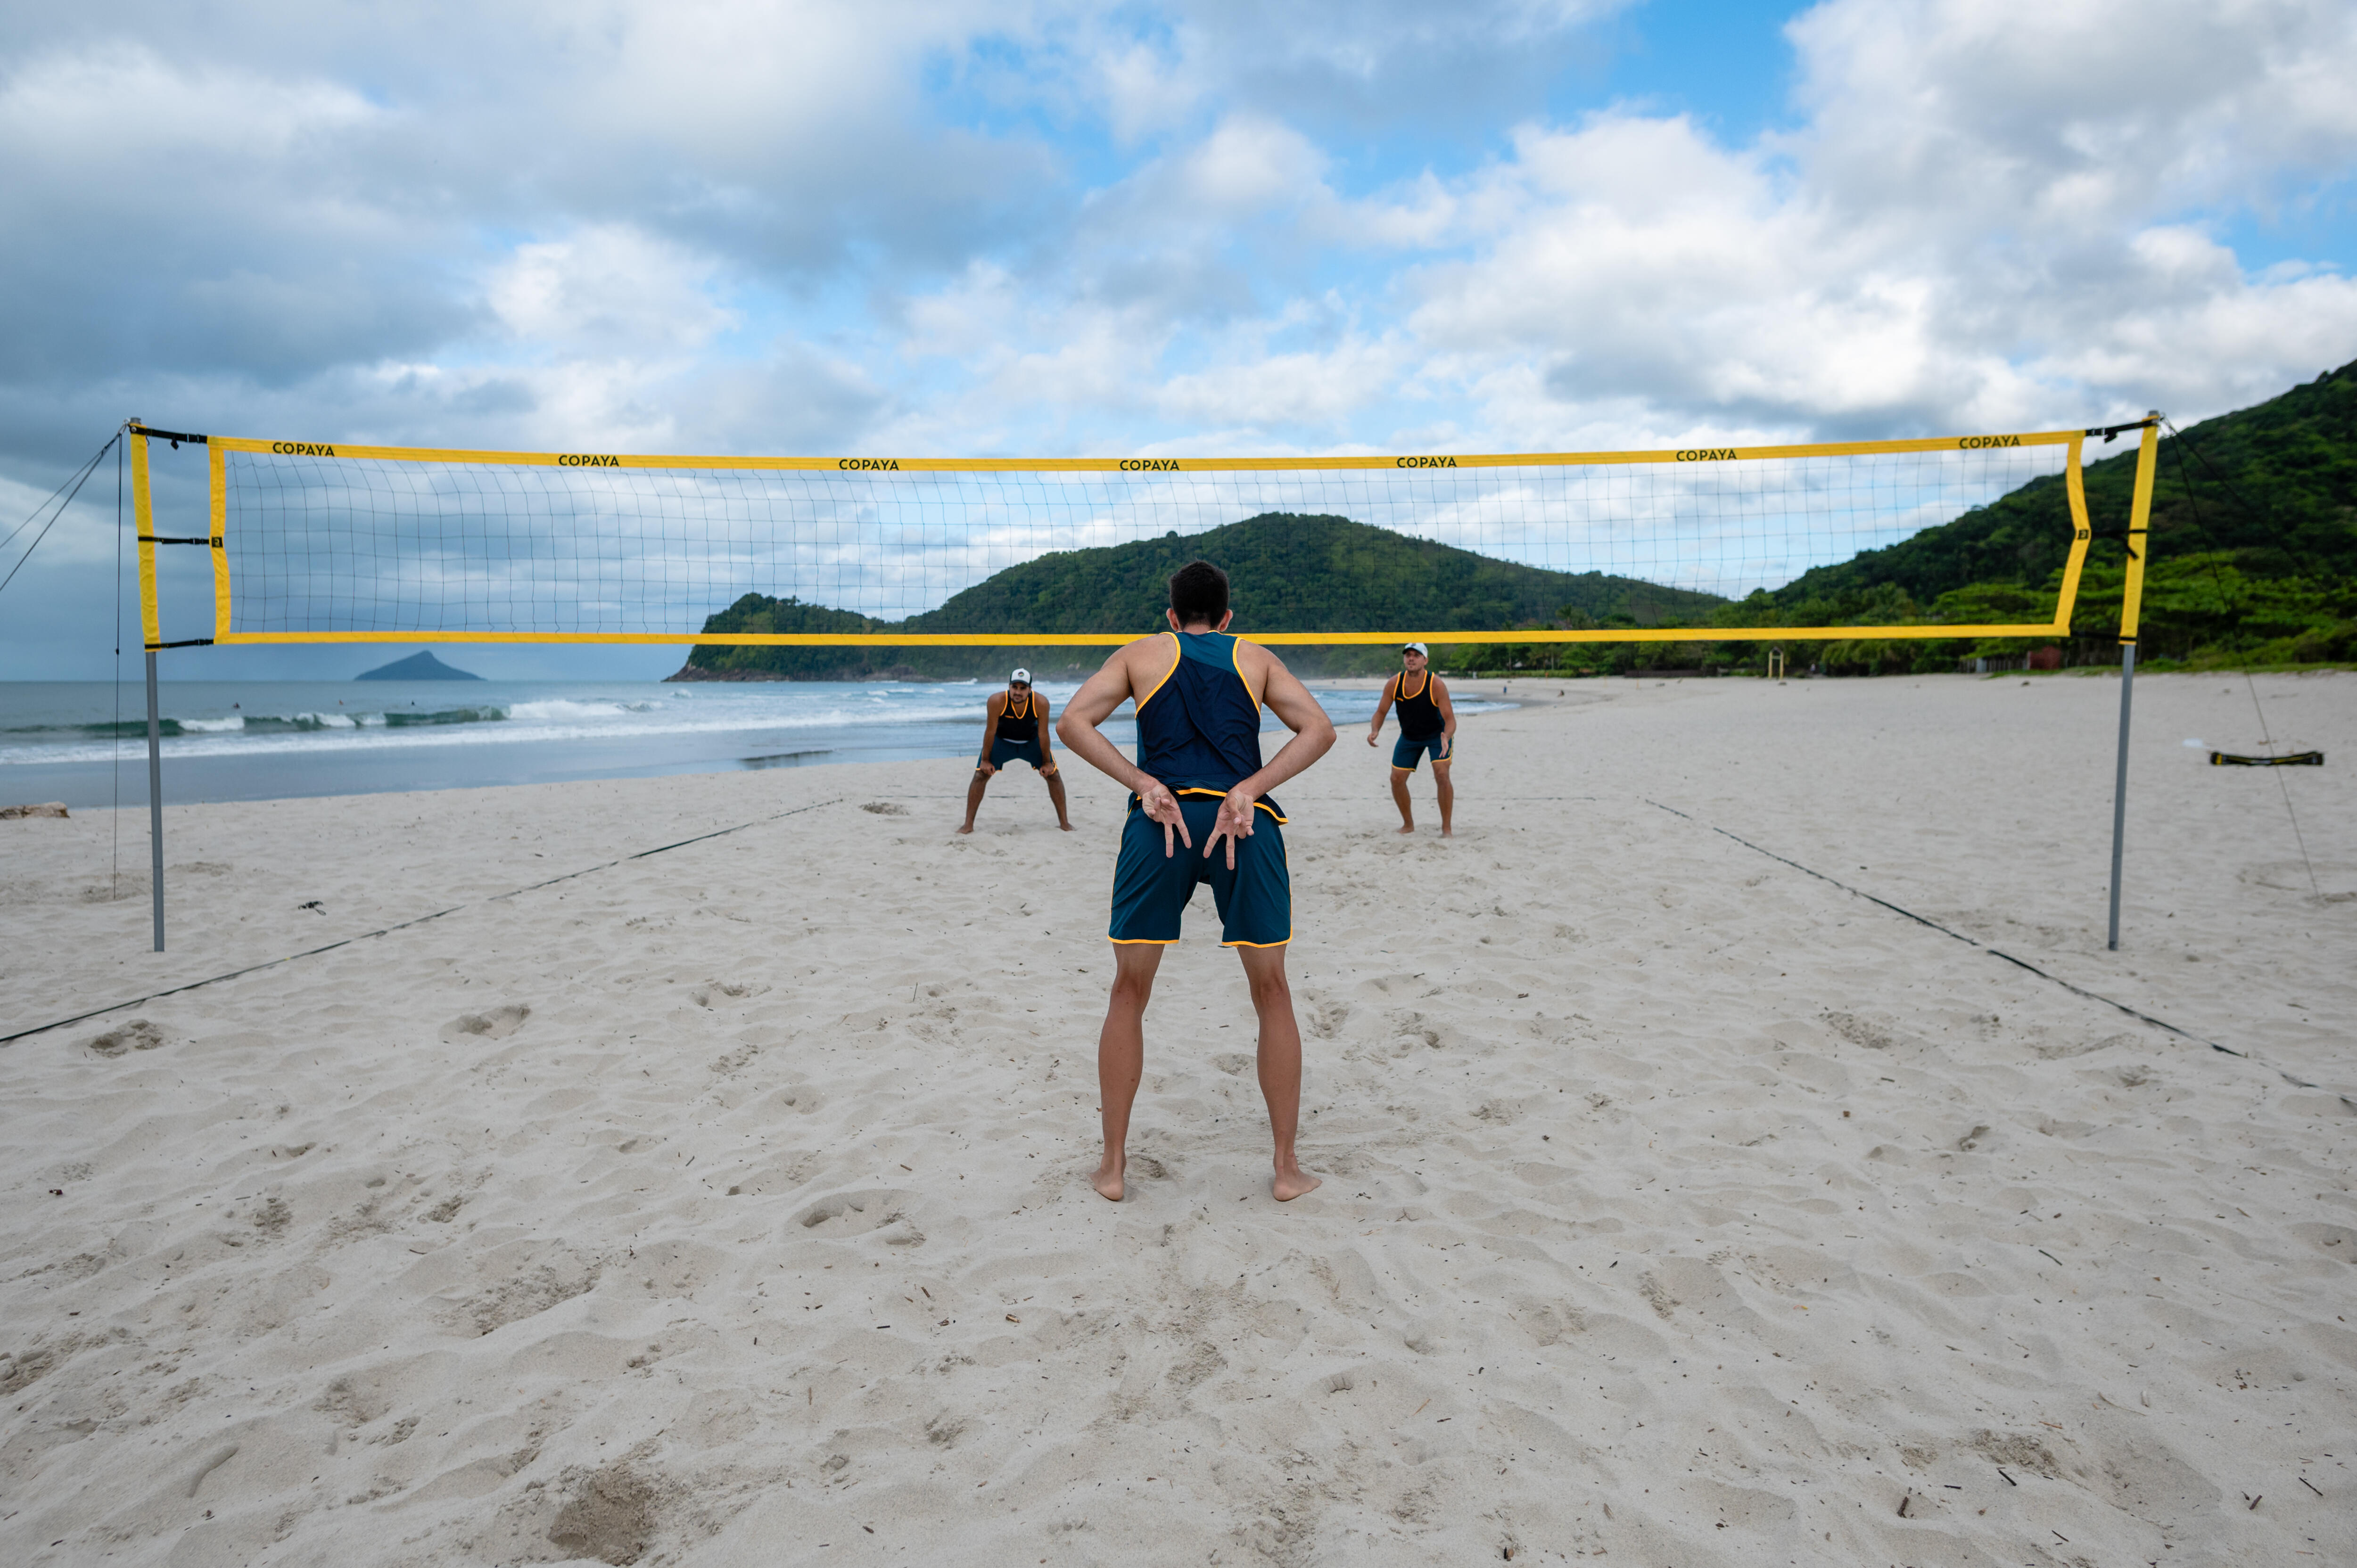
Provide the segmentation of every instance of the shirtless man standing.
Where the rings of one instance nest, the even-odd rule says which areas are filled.
[[[1131,643],[1113,655],[1071,700],[1057,730],[1071,750],[1132,791],[1114,875],[1110,931],[1116,966],[1098,1049],[1104,1153],[1091,1183],[1100,1195],[1117,1203],[1125,1195],[1125,1138],[1143,1066],[1142,1019],[1165,947],[1179,940],[1181,913],[1199,882],[1211,882],[1225,944],[1239,952],[1258,1019],[1258,1076],[1275,1137],[1272,1196],[1288,1202],[1320,1185],[1298,1166],[1295,1152],[1302,1065],[1300,1036],[1285,970],[1286,946],[1292,935],[1289,876],[1281,829],[1286,818],[1265,791],[1305,770],[1333,745],[1336,734],[1322,707],[1269,650],[1225,632],[1231,618],[1227,575],[1208,563],[1197,560],[1169,579],[1168,631]],[[1133,765],[1095,726],[1133,696],[1137,718],[1137,762]],[[1264,703],[1295,733],[1274,758],[1261,762],[1260,711]]]
[[[1053,758],[1046,725],[1049,714],[1049,704],[1032,690],[1028,670],[1016,669],[1006,690],[992,696],[985,704],[986,723],[980,754],[969,790],[964,822],[955,832],[970,835],[991,777],[1015,760],[1027,760],[1046,781],[1062,831],[1073,831],[1068,816],[1065,789]]]
[[[1408,782],[1423,756],[1431,756],[1443,836],[1450,837],[1454,794],[1450,773],[1457,721],[1446,685],[1428,670],[1428,650],[1420,642],[1410,642],[1403,650],[1404,671],[1385,682],[1367,734],[1369,746],[1376,746],[1385,714],[1396,700],[1402,734],[1394,749],[1390,779],[1393,797],[1403,820],[1402,835],[1414,832]]]

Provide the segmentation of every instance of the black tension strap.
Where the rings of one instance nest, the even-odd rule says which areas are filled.
[[[144,534],[137,536],[138,542],[161,544],[212,546],[218,543],[217,540],[204,536],[162,536]]]
[[[168,440],[176,446],[184,443],[205,446],[210,442],[207,435],[162,430],[134,424],[129,426],[130,433],[151,438]]]
[[[2156,416],[2148,416],[2142,419],[2106,426],[2088,428],[2083,432],[2085,436],[2101,436],[2105,444],[2115,441],[2120,434],[2132,430],[2138,430],[2151,426],[2160,422]]]

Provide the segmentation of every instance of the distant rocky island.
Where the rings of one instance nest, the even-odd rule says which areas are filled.
[[[422,651],[415,654],[358,675],[354,679],[361,681],[480,681],[482,677],[441,662],[431,651]]]

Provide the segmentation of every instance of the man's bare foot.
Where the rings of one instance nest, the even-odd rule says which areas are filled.
[[[1059,825],[1061,831],[1071,832],[1075,831],[1072,824],[1067,822],[1060,822]]]
[[[1444,838],[1448,838],[1453,837],[1453,831],[1448,827],[1444,827],[1441,831],[1440,836]]]
[[[973,824],[969,822],[953,830],[959,835],[971,834],[974,830]]]
[[[1414,833],[1415,830],[1413,823],[1408,823],[1394,831],[1401,835],[1410,835]]]
[[[1105,1162],[1090,1177],[1092,1186],[1101,1197],[1116,1203],[1122,1201],[1125,1191],[1124,1165]]]
[[[1273,1196],[1280,1202],[1289,1201],[1306,1194],[1322,1185],[1321,1179],[1305,1173],[1297,1166],[1287,1170],[1280,1170],[1273,1176],[1271,1187]]]

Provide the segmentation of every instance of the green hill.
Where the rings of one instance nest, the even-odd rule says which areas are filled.
[[[1167,575],[1199,554],[1228,568],[1236,584],[1236,627],[1248,631],[1394,628],[1444,632],[1537,625],[1735,626],[2027,622],[2050,617],[2072,533],[2061,478],[2041,478],[1902,542],[1819,568],[1738,604],[1616,576],[1545,572],[1331,516],[1269,513],[1199,534],[1045,555],[1006,570],[906,622],[888,623],[823,607],[749,594],[707,620],[705,630],[1149,632],[1159,628]],[[2357,361],[2258,405],[2205,421],[2160,443],[2140,646],[2146,661],[2200,665],[2357,660]],[[1061,672],[1094,667],[1095,649],[740,649],[698,646],[675,680],[858,679],[882,675],[952,678],[994,674],[1015,663]],[[2114,664],[2136,437],[2132,432],[2084,472],[2093,541],[2064,653],[2067,663]],[[1760,644],[1698,642],[1676,644],[1454,645],[1442,658],[1451,668],[1599,673],[1650,664],[1749,669],[1762,656]],[[1953,670],[1961,658],[2017,653],[2045,639],[1850,639],[1793,646],[1794,657],[1840,673]],[[1345,673],[1391,668],[1390,649],[1292,649],[1286,659],[1307,673]]]
[[[2330,661],[2357,657],[2357,362],[2260,404],[2204,421],[2160,442],[2140,646],[2144,658],[2200,663]],[[1812,571],[1765,597],[1784,624],[2037,618],[2050,614],[2072,535],[2061,478],[2036,480],[1985,507],[1892,546]],[[2093,540],[2073,619],[2071,662],[2115,663],[2126,542],[2115,534]],[[2084,470],[2090,516],[2097,533],[2126,529],[2136,462],[2136,435],[2126,434],[2115,451]],[[1908,663],[1932,669],[1979,647],[1960,642],[1915,646]],[[1897,645],[1862,661],[1870,667],[1897,661]]]
[[[1160,628],[1170,573],[1199,555],[1224,567],[1235,585],[1235,628],[1248,632],[1390,629],[1448,632],[1551,622],[1572,611],[1603,624],[1656,625],[1706,614],[1723,600],[1598,573],[1566,574],[1528,567],[1337,517],[1269,513],[1202,532],[1044,555],[1000,572],[929,611],[892,624],[788,599],[749,594],[706,620],[705,631],[1120,632],[1141,636]],[[1042,670],[1093,669],[1103,652],[1091,648],[985,649],[777,649],[699,645],[675,680],[857,679],[884,673],[961,679],[1023,662]],[[1392,668],[1394,650],[1290,649],[1286,657],[1295,667],[1322,673]]]
[[[2160,441],[2139,641],[2141,660],[2162,668],[2344,661],[2357,658],[2357,362],[2266,403],[2206,421]],[[1785,586],[1712,609],[1706,620],[1720,626],[1833,626],[2046,621],[2051,616],[2072,533],[2061,478],[2041,478],[1900,542],[1805,573]],[[2083,473],[2095,532],[2062,656],[2068,664],[2116,665],[2125,541],[2138,451],[2134,432]],[[1730,669],[1759,668],[1763,643],[1696,642],[1669,646],[1585,645],[1458,649],[1459,666],[1592,673],[1649,664]],[[2017,655],[2055,639],[1852,639],[1787,645],[1793,659],[1839,673],[1953,671],[1965,658]]]

